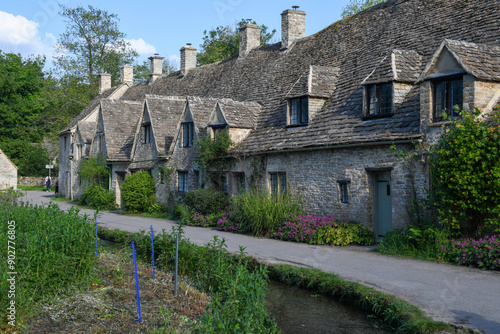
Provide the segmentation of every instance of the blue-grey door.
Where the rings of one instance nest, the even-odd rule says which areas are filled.
[[[390,176],[383,174],[376,174],[374,178],[374,223],[375,241],[380,242],[386,234],[392,230],[392,199],[391,195],[392,191],[391,186]]]

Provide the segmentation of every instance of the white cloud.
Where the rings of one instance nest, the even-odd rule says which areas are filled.
[[[154,46],[147,43],[141,38],[137,39],[127,39],[126,41],[130,43],[131,44],[131,48],[135,49],[139,55],[147,55],[152,54],[156,52],[156,48]]]
[[[16,16],[6,12],[0,11],[0,49],[4,52],[20,53],[24,56],[33,54],[38,55],[45,55],[50,58],[54,53],[53,49],[56,39],[51,33],[46,33],[43,39],[40,35],[39,24],[20,15]]]

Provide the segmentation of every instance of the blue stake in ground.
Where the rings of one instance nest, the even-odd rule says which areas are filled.
[[[135,245],[133,241],[132,241],[131,245],[133,252],[133,258],[135,270],[136,289],[136,293],[138,312],[138,319],[136,319],[136,321],[141,322],[141,314],[140,299],[139,286],[138,275],[137,262],[136,258]]]
[[[153,281],[155,278],[155,269],[154,252],[154,238],[153,227],[151,224],[150,229],[151,229],[151,233],[152,251],[152,267]]]
[[[96,239],[95,244],[95,254],[97,258],[98,255],[98,242],[97,225],[97,216],[95,219],[95,235]]]

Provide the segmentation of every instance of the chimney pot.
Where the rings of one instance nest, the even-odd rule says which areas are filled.
[[[106,90],[110,88],[111,88],[111,74],[105,73],[101,73],[99,76],[99,94],[101,94]]]
[[[196,67],[196,60],[197,50],[195,47],[191,46],[191,43],[187,43],[187,45],[182,47],[180,50],[180,61],[181,73],[182,75],[186,75],[188,71]]]
[[[148,58],[150,61],[150,69],[149,82],[154,82],[158,77],[162,75],[162,61],[165,57],[161,57],[156,54],[155,55]]]
[[[126,64],[120,68],[121,79],[121,83],[123,84],[125,83],[131,85],[133,84],[133,66],[130,65],[130,64]]]
[[[261,29],[257,24],[248,23],[239,28],[239,57],[243,57],[247,56],[252,49],[260,46]]]
[[[305,37],[305,20],[306,12],[299,10],[297,10],[298,6],[293,6],[294,10],[286,10],[282,12],[282,44],[281,49],[287,49],[291,44],[297,40]]]

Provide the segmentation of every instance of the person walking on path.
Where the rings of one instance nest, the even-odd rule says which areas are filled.
[[[50,191],[51,183],[51,178],[52,177],[48,176],[45,178],[46,190],[48,192]]]

